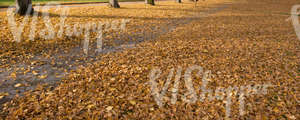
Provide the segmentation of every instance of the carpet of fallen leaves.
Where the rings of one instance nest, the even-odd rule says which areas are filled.
[[[100,55],[101,61],[94,62],[85,67],[79,68],[72,72],[55,88],[47,88],[39,85],[34,91],[27,92],[24,97],[16,97],[11,101],[3,105],[2,117],[9,119],[37,118],[64,119],[96,119],[100,118],[121,119],[221,119],[225,117],[225,102],[216,100],[200,102],[190,104],[183,102],[180,97],[174,106],[169,101],[161,108],[155,103],[148,84],[150,71],[155,67],[161,68],[165,76],[158,80],[160,84],[164,83],[167,73],[171,68],[179,66],[186,68],[192,65],[198,65],[207,70],[211,70],[214,75],[208,85],[212,89],[219,86],[223,87],[270,83],[273,85],[266,95],[257,95],[246,97],[246,112],[245,116],[239,116],[237,99],[233,97],[231,119],[290,119],[295,120],[300,118],[299,91],[299,47],[300,43],[295,34],[290,21],[285,21],[289,16],[291,6],[297,2],[293,0],[288,1],[260,0],[236,0],[227,8],[219,12],[206,17],[193,18],[191,22],[178,27],[171,32],[160,36],[152,41],[145,41],[130,49]],[[98,14],[111,16],[136,17],[150,19],[156,17],[177,18],[184,17],[194,11],[188,10],[196,10],[193,3],[187,2],[180,4],[169,2],[163,2],[155,6],[145,6],[141,4],[124,6],[120,9],[105,9],[101,7],[86,7],[74,10],[74,15],[83,13],[88,16],[90,14]],[[10,34],[1,34],[1,44],[5,44],[1,49],[3,56],[7,56],[7,64],[12,61],[11,55],[26,56],[39,53],[52,44],[42,46],[42,41],[36,40],[34,44],[30,43],[32,49],[26,49],[9,42],[11,38]],[[61,38],[61,44],[56,46],[60,48],[72,46],[73,42],[66,42]],[[95,21],[99,18],[85,17],[87,18],[68,18],[71,20]],[[142,20],[135,19],[128,25],[129,32],[132,24],[145,25]],[[192,80],[196,89],[201,85],[201,77]],[[182,81],[178,90],[181,95],[187,91]],[[203,7],[212,7],[208,4],[203,3]],[[221,2],[221,0],[215,0],[211,4]],[[176,7],[187,10],[176,10]],[[155,23],[160,20],[150,20]],[[171,96],[169,91],[166,96]],[[29,45],[25,41],[24,46]],[[199,2],[199,11],[201,6]]]
[[[45,84],[57,85],[56,82],[58,82],[70,72],[81,66],[85,66],[92,62],[101,60],[101,56],[99,57],[95,51],[96,32],[91,32],[89,56],[83,55],[82,44],[84,40],[84,35],[73,37],[75,36],[69,37],[65,32],[62,37],[57,37],[47,40],[43,39],[43,36],[39,36],[40,31],[47,29],[45,26],[45,22],[41,14],[49,12],[36,9],[39,15],[36,26],[37,30],[34,41],[30,41],[28,35],[30,32],[30,24],[26,24],[24,32],[22,35],[20,43],[15,43],[10,30],[6,12],[0,12],[1,16],[3,16],[0,21],[2,30],[0,35],[2,39],[0,41],[3,46],[1,46],[0,55],[1,60],[0,67],[0,89],[1,95],[0,104],[1,104],[9,100],[15,96],[21,94],[26,91],[34,89],[39,84]],[[130,47],[134,44],[148,40],[152,40],[159,36],[168,32],[180,25],[190,22],[191,18],[189,17],[196,13],[211,9],[206,5],[214,5],[219,3],[223,3],[223,1],[213,0],[213,1],[202,3],[197,5],[197,9],[190,9],[195,8],[193,3],[178,4],[173,2],[160,2],[155,6],[146,5],[142,3],[136,4],[127,4],[119,9],[112,9],[102,5],[87,5],[84,7],[76,6],[68,6],[69,12],[67,16],[65,24],[71,26],[79,23],[82,25],[89,23],[111,23],[114,21],[121,21],[124,19],[131,20],[126,25],[125,31],[116,30],[116,31],[110,29],[103,34],[103,47],[105,51],[104,53],[114,51],[118,48]],[[54,31],[57,32],[59,28],[61,9],[56,10],[55,7],[51,7],[49,13],[51,22],[53,26],[57,25]],[[23,21],[24,17],[16,16],[18,26]],[[30,16],[28,23],[31,23],[33,18]],[[66,32],[66,27],[63,31]]]

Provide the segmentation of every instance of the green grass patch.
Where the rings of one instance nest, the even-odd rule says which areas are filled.
[[[65,3],[75,3],[90,2],[108,2],[108,0],[32,0],[33,4],[45,4],[49,2]],[[15,4],[15,0],[0,0],[0,6],[8,6],[13,5]],[[142,0],[119,0],[119,2],[135,1],[144,1]]]

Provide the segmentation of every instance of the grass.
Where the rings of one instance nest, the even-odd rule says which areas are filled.
[[[65,3],[72,3],[87,2],[108,2],[108,0],[32,0],[33,4],[38,4],[36,3],[43,4],[50,2],[54,2]],[[0,6],[8,6],[13,5],[15,4],[15,0],[0,0]],[[120,2],[133,1],[142,1],[140,0],[119,0]]]

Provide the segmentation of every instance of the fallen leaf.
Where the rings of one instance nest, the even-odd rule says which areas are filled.
[[[113,108],[113,106],[109,106],[105,109],[108,111],[112,110]]]
[[[128,101],[131,103],[129,104],[135,105],[137,103],[133,100]]]
[[[19,87],[23,85],[20,83],[17,84],[16,83],[14,87]]]
[[[43,75],[39,76],[40,79],[44,79],[47,78],[47,75]]]
[[[33,75],[38,75],[38,72],[34,71],[32,71]]]

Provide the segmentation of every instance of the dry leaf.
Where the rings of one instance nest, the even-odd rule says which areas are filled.
[[[20,83],[16,84],[15,83],[14,87],[19,87],[23,85]]]

